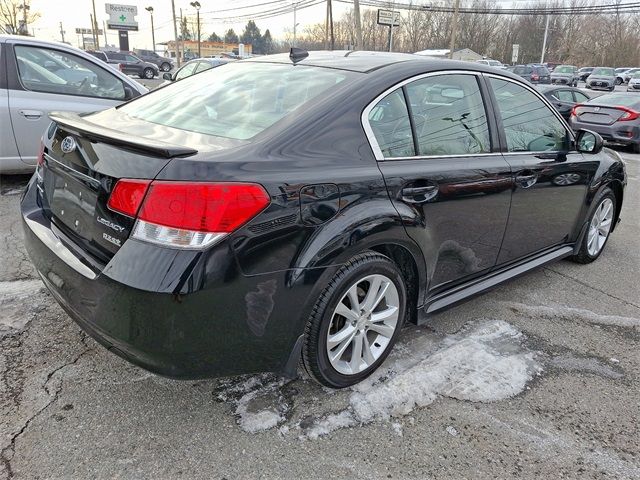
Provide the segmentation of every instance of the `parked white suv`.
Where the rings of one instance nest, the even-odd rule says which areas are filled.
[[[31,37],[0,35],[0,173],[6,174],[30,172],[35,168],[41,136],[50,123],[48,115],[51,111],[90,112],[106,109],[148,92],[145,87],[82,50],[60,43],[37,40]]]

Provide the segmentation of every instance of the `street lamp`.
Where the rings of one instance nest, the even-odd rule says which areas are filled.
[[[199,59],[201,57],[200,26],[200,22],[199,11],[201,7],[199,1],[195,1],[193,2],[189,2],[192,7],[196,8],[197,14],[197,26],[198,46],[198,55]]]
[[[153,16],[154,8],[151,6],[145,8],[146,11],[150,12],[152,36],[153,48],[154,53],[156,53],[155,33],[154,32],[154,23]]]

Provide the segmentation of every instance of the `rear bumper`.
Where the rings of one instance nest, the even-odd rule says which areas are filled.
[[[618,122],[612,125],[601,125],[577,121],[572,119],[570,123],[574,130],[582,129],[586,129],[594,131],[601,135],[606,141],[623,145],[628,145],[638,143],[640,142],[640,127],[632,124],[624,125],[624,122]]]
[[[309,295],[305,288],[287,286],[286,274],[281,272],[247,277],[241,274],[229,246],[223,243],[206,252],[185,252],[156,247],[129,240],[102,270],[86,260],[70,241],[45,218],[39,206],[35,185],[32,179],[23,198],[21,207],[27,251],[38,272],[55,299],[80,327],[112,352],[145,369],[164,376],[183,379],[204,378],[268,371],[283,372],[302,329],[300,302]],[[58,247],[52,249],[51,241],[57,242]],[[53,235],[48,240],[42,235]]]

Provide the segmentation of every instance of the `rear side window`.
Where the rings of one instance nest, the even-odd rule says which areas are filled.
[[[565,102],[572,102],[574,101],[572,91],[568,90],[559,90],[554,93],[554,96],[559,100]]]
[[[124,83],[114,75],[96,64],[76,55],[62,51],[47,48],[16,45],[15,51],[20,80],[25,89],[33,91],[57,94],[63,94],[123,100],[125,96]]]
[[[456,155],[464,154],[485,153],[491,150],[488,124],[482,97],[477,80],[475,75],[452,74],[433,76],[415,81],[406,85],[418,146],[418,155],[425,156]]]
[[[547,106],[543,101],[523,86],[507,81],[494,78],[490,78],[490,83],[494,91],[506,138],[508,152],[547,151],[568,151],[570,143],[570,136],[564,125]]]
[[[125,60],[125,56],[124,54],[116,53],[109,53],[108,56],[110,59],[119,61],[123,61]]]
[[[166,126],[204,134],[242,140],[255,136],[317,97],[325,96],[339,84],[360,74],[347,71],[301,65],[238,62],[207,71],[152,92],[124,105],[120,110],[133,117]]]
[[[539,75],[550,75],[550,74],[549,70],[545,67],[537,67],[536,70]]]
[[[408,111],[404,96],[403,91],[399,89],[387,95],[374,106],[371,110],[368,117],[369,123],[384,157],[388,158],[399,157],[410,157],[415,155],[414,143]]]

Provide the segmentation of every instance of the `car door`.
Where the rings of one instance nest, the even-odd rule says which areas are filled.
[[[498,262],[504,264],[568,242],[575,231],[587,190],[599,163],[585,159],[582,154],[575,150],[573,134],[566,124],[534,89],[508,78],[487,75],[489,83],[492,89],[494,108],[499,121],[504,157],[511,167],[514,177],[514,187],[509,218]]]
[[[0,173],[20,169],[22,165],[19,155],[15,138],[11,124],[7,80],[5,44],[0,42]]]
[[[417,77],[376,100],[364,112],[370,137],[392,201],[404,220],[408,234],[422,249],[426,260],[431,294],[492,269],[496,262],[507,221],[511,194],[511,173],[508,164],[499,152],[493,123],[485,110],[480,75],[472,73],[438,72]]]
[[[67,51],[44,46],[24,44],[17,40],[7,46],[8,102],[10,117],[20,157],[26,164],[35,165],[41,136],[49,124],[48,113],[56,111],[90,112],[104,109],[119,104],[127,97],[124,83],[104,67]]]
[[[128,54],[124,54],[124,61],[123,72],[129,75],[140,75],[143,69],[141,60],[134,56]]]
[[[552,96],[551,102],[558,111],[564,118],[568,120],[570,116],[571,111],[575,103],[573,92],[569,89],[558,89],[553,91]]]

